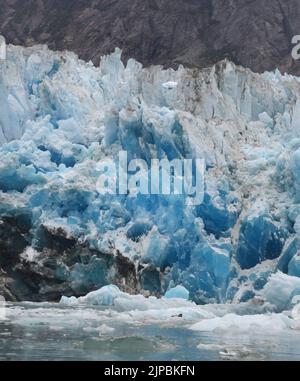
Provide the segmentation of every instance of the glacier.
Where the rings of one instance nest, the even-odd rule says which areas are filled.
[[[99,67],[81,60],[71,52],[52,52],[45,45],[26,48],[8,45],[6,61],[0,61],[0,254],[0,291],[10,300],[57,301],[63,296],[73,298],[67,303],[76,303],[77,298],[112,284],[112,293],[100,295],[110,305],[118,292],[156,297],[182,293],[197,304],[220,303],[244,303],[261,298],[278,312],[291,307],[293,298],[300,293],[300,259],[300,78],[278,73],[255,74],[226,60],[206,69],[189,69],[181,66],[176,70],[153,66],[146,68],[131,58],[126,65],[122,62],[120,49],[102,58]],[[182,195],[104,195],[97,192],[98,165],[110,158],[116,159],[121,150],[127,151],[131,159],[186,159],[197,158],[205,160],[205,195],[202,205],[189,206]]]

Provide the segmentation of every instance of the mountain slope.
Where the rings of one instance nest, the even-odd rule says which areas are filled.
[[[80,57],[92,61],[98,65],[100,56],[112,52],[116,46],[123,49],[125,59],[132,57],[146,65],[159,64],[170,66],[180,63],[190,66],[203,67],[227,57],[237,64],[250,68],[257,73],[279,67],[283,71],[300,74],[300,65],[291,59],[291,40],[293,35],[300,34],[300,8],[297,0],[234,0],[76,0],[5,0],[0,0],[0,31],[12,44],[31,45],[38,43],[47,43],[51,49],[75,51]]]

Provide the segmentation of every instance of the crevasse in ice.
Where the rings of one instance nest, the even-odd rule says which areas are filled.
[[[6,255],[14,255],[20,269],[26,263],[33,272],[35,264],[51,272],[51,282],[68,285],[69,295],[79,295],[111,283],[129,288],[134,283],[134,291],[152,293],[161,295],[179,285],[188,291],[191,299],[199,303],[230,301],[247,301],[261,292],[273,272],[282,271],[289,276],[300,276],[298,237],[300,233],[300,82],[298,78],[274,72],[259,75],[225,61],[204,70],[179,68],[166,70],[157,66],[145,68],[132,59],[124,66],[119,49],[101,60],[100,68],[81,61],[72,53],[55,53],[42,46],[27,48],[7,46],[7,59],[0,63],[0,216],[4,223],[0,230],[1,240],[5,235],[5,227],[9,221],[20,230],[20,243],[7,243]],[[98,164],[110,158],[117,158],[121,150],[127,151],[130,158],[150,159],[203,158],[206,164],[204,202],[197,206],[187,206],[184,196],[142,195],[135,197],[98,194],[96,183],[99,177]],[[136,281],[128,282],[128,274],[118,261],[120,257],[136,276]],[[68,260],[67,250],[77,251],[75,256]],[[49,286],[45,282],[38,291],[46,293]],[[50,255],[57,248],[59,256]]]

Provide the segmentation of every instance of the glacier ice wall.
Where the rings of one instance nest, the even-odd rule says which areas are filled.
[[[271,274],[279,270],[293,276],[300,276],[299,244],[300,224],[300,80],[277,72],[259,75],[226,61],[204,70],[180,68],[176,71],[156,66],[145,68],[133,59],[124,67],[119,50],[101,59],[100,67],[81,61],[72,53],[55,53],[42,46],[27,48],[8,46],[6,61],[0,62],[0,265],[5,275],[1,276],[0,286],[11,299],[56,300],[62,295],[80,295],[112,282],[126,291],[160,295],[176,285],[184,285],[195,302],[247,301],[261,292]],[[206,163],[204,202],[198,206],[187,206],[183,197],[148,196],[140,195],[136,197],[104,195],[97,193],[98,165],[109,157],[115,158],[122,149],[128,151],[130,157],[148,160],[152,158],[204,158]]]

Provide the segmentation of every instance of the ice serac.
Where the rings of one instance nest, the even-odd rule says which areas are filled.
[[[55,53],[42,46],[27,48],[8,46],[6,63],[0,62],[0,219],[0,266],[6,274],[1,277],[0,288],[9,299],[59,300],[62,295],[79,297],[109,284],[114,284],[123,292],[162,295],[178,286],[184,287],[193,301],[201,304],[226,301],[248,301],[261,293],[271,274],[279,269],[288,275],[299,276],[299,264],[297,240],[300,233],[300,161],[299,110],[300,82],[298,78],[276,72],[259,75],[226,61],[203,70],[179,67],[177,71],[156,66],[145,68],[135,60],[129,60],[126,66],[122,63],[120,50],[102,58],[99,68],[80,60],[72,53]],[[201,205],[189,206],[185,196],[145,195],[104,195],[98,192],[99,166],[111,158],[117,160],[120,151],[128,151],[128,159],[143,159],[148,163],[154,158],[171,160],[189,158],[205,159],[206,164],[204,201]]]

